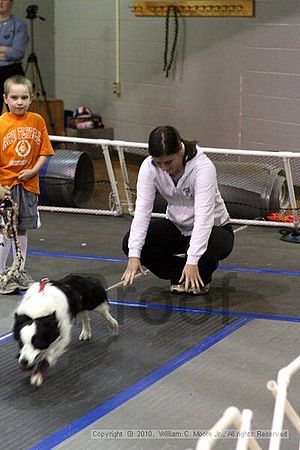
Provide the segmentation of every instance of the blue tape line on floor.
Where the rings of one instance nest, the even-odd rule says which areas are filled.
[[[195,357],[202,353],[240,328],[250,322],[250,320],[242,318],[220,330],[192,347],[150,374],[137,382],[130,387],[103,404],[67,426],[50,436],[33,447],[29,450],[49,450],[53,448],[101,418],[149,387]]]
[[[263,313],[250,313],[244,312],[223,310],[207,309],[194,308],[157,304],[137,302],[127,301],[118,301],[109,299],[109,303],[112,305],[116,305],[137,308],[146,308],[160,310],[165,310],[184,313],[191,314],[200,314],[222,316],[231,317],[235,317],[249,319],[255,319],[272,320],[281,321],[296,322],[296,323],[300,322],[300,317],[294,317],[282,315],[275,315]]]
[[[109,258],[101,256],[85,255],[67,254],[63,253],[43,252],[39,251],[29,250],[28,254],[32,255],[71,259],[92,260],[104,262],[127,263],[127,258]],[[252,268],[250,267],[246,268],[238,266],[232,266],[220,265],[217,270],[227,271],[240,272],[259,273],[275,275],[300,276],[300,271],[290,271],[277,269],[259,268]]]
[[[86,255],[67,254],[63,253],[44,252],[38,251],[30,250],[29,249],[28,254],[32,255],[41,256],[53,257],[57,258],[76,259],[89,260],[93,260],[105,262],[126,263],[128,259],[120,258],[109,258],[100,256]]]
[[[183,307],[163,305],[164,304],[157,304],[145,303],[128,301],[124,301],[108,300],[111,305],[130,307],[135,308],[146,308],[156,310],[165,310],[184,313],[191,314],[215,315],[218,316],[235,317],[254,320],[254,319],[278,321],[284,321],[289,322],[300,323],[300,317],[294,317],[282,315],[277,315],[261,313],[251,313],[234,311],[230,311],[210,309],[203,309]],[[0,345],[3,344],[12,339],[12,333],[7,333],[0,335]]]
[[[12,339],[12,333],[5,333],[7,334],[0,335],[0,344],[2,344]]]

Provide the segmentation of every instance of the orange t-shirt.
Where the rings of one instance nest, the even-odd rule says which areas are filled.
[[[20,172],[25,169],[32,169],[40,156],[52,156],[54,152],[48,134],[44,119],[39,114],[28,112],[22,116],[18,116],[9,112],[0,116],[0,185],[12,187],[17,184],[21,183],[25,189],[39,195],[39,178],[38,174],[27,181],[20,181],[18,178]]]

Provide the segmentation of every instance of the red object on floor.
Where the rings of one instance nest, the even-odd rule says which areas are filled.
[[[271,213],[271,214],[267,216],[267,220],[272,221],[278,222],[282,222],[293,223],[293,216],[292,214],[286,215],[278,213]]]

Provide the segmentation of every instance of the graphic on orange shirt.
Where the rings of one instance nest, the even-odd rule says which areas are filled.
[[[16,154],[20,157],[24,158],[30,153],[31,147],[31,146],[28,141],[24,140],[22,140],[18,142],[15,147]]]

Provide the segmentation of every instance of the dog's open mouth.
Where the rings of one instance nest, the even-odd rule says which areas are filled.
[[[40,363],[42,359],[42,355],[40,354],[38,355],[37,355],[35,359],[31,364],[25,359],[20,360],[19,363],[20,368],[24,371],[31,371]]]
[[[27,365],[23,363],[20,363],[20,368],[24,371],[30,371],[32,370],[34,366],[32,365]]]

